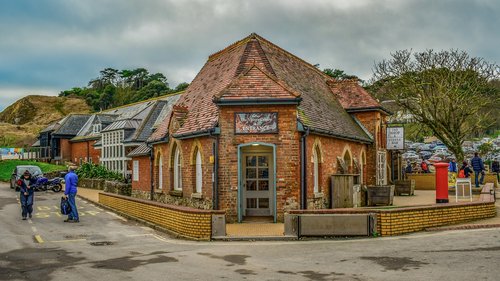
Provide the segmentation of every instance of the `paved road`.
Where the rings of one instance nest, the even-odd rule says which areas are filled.
[[[82,216],[79,224],[62,223],[64,218],[59,215],[57,207],[61,194],[49,192],[36,194],[35,205],[36,213],[32,220],[22,222],[16,193],[0,182],[0,280],[225,280],[448,280],[500,280],[500,229],[494,229],[424,233],[392,238],[279,242],[196,242],[171,239],[166,235],[126,220],[82,200],[77,201]]]

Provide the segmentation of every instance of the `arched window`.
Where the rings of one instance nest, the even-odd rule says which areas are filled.
[[[201,154],[199,150],[197,150],[196,155],[195,168],[196,166],[196,193],[201,193],[202,191],[202,165]]]
[[[160,156],[158,162],[159,160],[158,167],[158,175],[159,179],[158,184],[158,189],[163,189],[163,160],[162,156]]]
[[[343,159],[344,161],[347,169],[346,173],[351,173],[352,171],[352,159],[351,154],[349,150],[346,150]]]
[[[366,160],[366,156],[364,150],[361,154],[360,161],[360,182],[361,184],[365,184],[365,178],[364,180],[365,174],[365,170]]]
[[[319,148],[316,146],[313,150],[313,179],[314,193],[319,193],[320,191],[320,187],[319,189],[320,183],[320,173],[321,175],[320,168],[320,155]]]
[[[174,173],[174,190],[182,190],[182,180],[181,163],[181,159],[180,150],[178,146],[176,146],[174,154],[174,167],[173,165]]]

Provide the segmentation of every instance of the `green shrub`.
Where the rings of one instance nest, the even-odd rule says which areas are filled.
[[[124,178],[122,174],[109,170],[105,167],[103,166],[90,163],[84,163],[75,171],[79,178],[88,178],[93,179],[97,178],[102,179],[118,181],[124,181]]]

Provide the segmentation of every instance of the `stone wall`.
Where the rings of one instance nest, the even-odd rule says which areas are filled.
[[[91,179],[83,178],[79,179],[78,186],[84,188],[95,189],[102,190],[106,192],[130,196],[132,192],[131,184],[123,183],[121,182],[109,181],[102,179]]]

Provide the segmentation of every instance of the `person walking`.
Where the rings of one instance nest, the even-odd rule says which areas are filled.
[[[479,187],[480,184],[483,185],[484,179],[484,164],[482,159],[480,158],[478,153],[476,152],[474,155],[474,156],[471,161],[471,165],[474,172],[475,178],[475,187]],[[481,177],[479,180],[479,175],[481,175]]]
[[[468,165],[467,161],[463,161],[463,164],[461,168],[460,169],[458,176],[460,178],[469,178],[472,171]]]
[[[20,188],[20,199],[22,211],[22,220],[26,220],[28,215],[31,219],[32,217],[34,198],[34,188],[31,186],[36,183],[36,179],[32,177],[30,172],[27,169],[23,174],[23,176],[19,179],[17,183]]]
[[[455,158],[452,158],[449,164],[449,169],[448,167],[449,172],[453,173],[457,173],[458,172],[456,160]]]
[[[500,175],[499,177],[500,169],[500,165],[498,159],[499,158],[495,159],[492,163],[492,172],[496,174],[497,178],[497,181],[500,182]]]
[[[68,215],[68,218],[63,222],[69,222],[78,223],[79,221],[79,217],[76,204],[76,198],[78,181],[78,177],[74,171],[75,168],[71,165],[68,170],[68,172],[65,176],[65,196],[68,200],[68,202],[71,207],[71,211]]]

